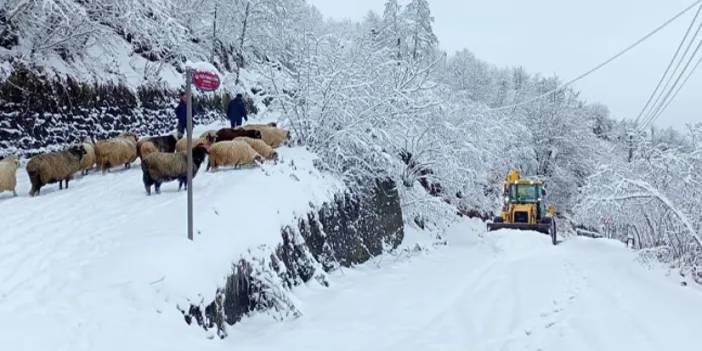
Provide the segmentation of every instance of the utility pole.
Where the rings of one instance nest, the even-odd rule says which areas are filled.
[[[629,132],[628,149],[628,163],[631,163],[633,160],[633,156],[634,148],[633,137],[634,133],[631,129]]]
[[[192,82],[193,70],[189,66],[186,70],[186,86],[187,106],[186,110],[187,148],[187,203],[188,239],[193,240],[193,192],[192,188],[193,170],[192,139],[192,130],[193,126],[192,119]]]
[[[251,5],[250,1],[247,1],[245,10],[244,14],[244,18],[242,26],[242,30],[240,39],[240,43],[238,56],[239,62],[237,63],[235,84],[239,84],[240,80],[239,81],[240,75],[240,69],[244,64],[244,48],[245,40],[247,32],[249,15],[250,15],[250,5]]]
[[[210,62],[214,63],[216,47],[217,43],[217,37],[216,33],[217,27],[217,14],[218,6],[215,2],[214,13],[213,27],[212,46]]]

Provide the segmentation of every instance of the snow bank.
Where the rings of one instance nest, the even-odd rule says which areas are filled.
[[[177,192],[177,182],[163,185],[163,195],[146,197],[139,167],[114,172],[104,176],[93,174],[72,182],[70,190],[58,191],[57,186],[50,186],[37,198],[0,196],[0,206],[4,227],[0,239],[0,314],[8,317],[0,320],[0,339],[13,350],[80,349],[173,349],[163,346],[176,335],[203,339],[202,331],[186,325],[176,306],[186,306],[196,299],[211,300],[217,288],[223,286],[234,262],[252,249],[261,246],[274,247],[281,240],[280,229],[345,188],[338,180],[313,168],[314,155],[302,148],[284,148],[279,149],[281,160],[277,165],[269,164],[256,168],[198,174],[194,181],[195,205],[195,241],[186,240],[186,192]],[[30,188],[23,170],[18,170],[18,192]]]

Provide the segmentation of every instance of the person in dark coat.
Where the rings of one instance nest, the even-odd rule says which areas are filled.
[[[175,113],[178,121],[177,125],[178,139],[182,138],[185,133],[187,124],[187,96],[186,92],[181,92],[180,96],[180,100],[178,105],[175,110]],[[193,102],[192,112],[193,122],[199,109]]]
[[[244,120],[248,121],[247,113],[245,105],[242,94],[237,94],[235,98],[229,102],[227,110],[227,116],[230,121],[231,128],[235,128],[241,126]]]

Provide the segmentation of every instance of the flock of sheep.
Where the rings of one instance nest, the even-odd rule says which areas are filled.
[[[117,137],[92,143],[87,142],[69,147],[65,150],[37,155],[30,159],[26,167],[31,183],[30,196],[38,196],[43,185],[59,182],[59,189],[67,188],[74,174],[80,172],[85,176],[92,168],[97,168],[104,174],[114,167],[123,165],[128,169],[137,158],[140,158],[144,184],[147,194],[151,195],[151,187],[154,186],[156,193],[160,193],[160,187],[163,182],[179,180],[179,190],[187,184],[187,142],[185,138],[178,140],[175,135],[168,135],[139,138],[133,133],[124,133]],[[225,128],[217,130],[209,130],[193,140],[193,177],[197,172],[203,162],[208,159],[207,170],[213,171],[222,166],[239,166],[253,164],[259,164],[266,160],[277,160],[275,149],[290,138],[287,130],[277,127],[276,123],[247,125],[239,128]],[[0,193],[10,191],[16,196],[16,172],[20,164],[18,156],[8,156],[0,161]]]

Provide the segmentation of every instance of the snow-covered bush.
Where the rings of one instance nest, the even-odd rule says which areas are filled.
[[[581,190],[581,198],[576,210],[579,221],[599,230],[608,236],[622,240],[632,239],[637,249],[654,249],[666,253],[659,258],[683,267],[702,267],[702,215],[699,210],[702,206],[702,148],[699,143],[701,135],[699,125],[691,127],[687,140],[682,143],[669,144],[656,139],[640,139],[631,144],[633,148],[631,160],[625,151],[600,167]]]

